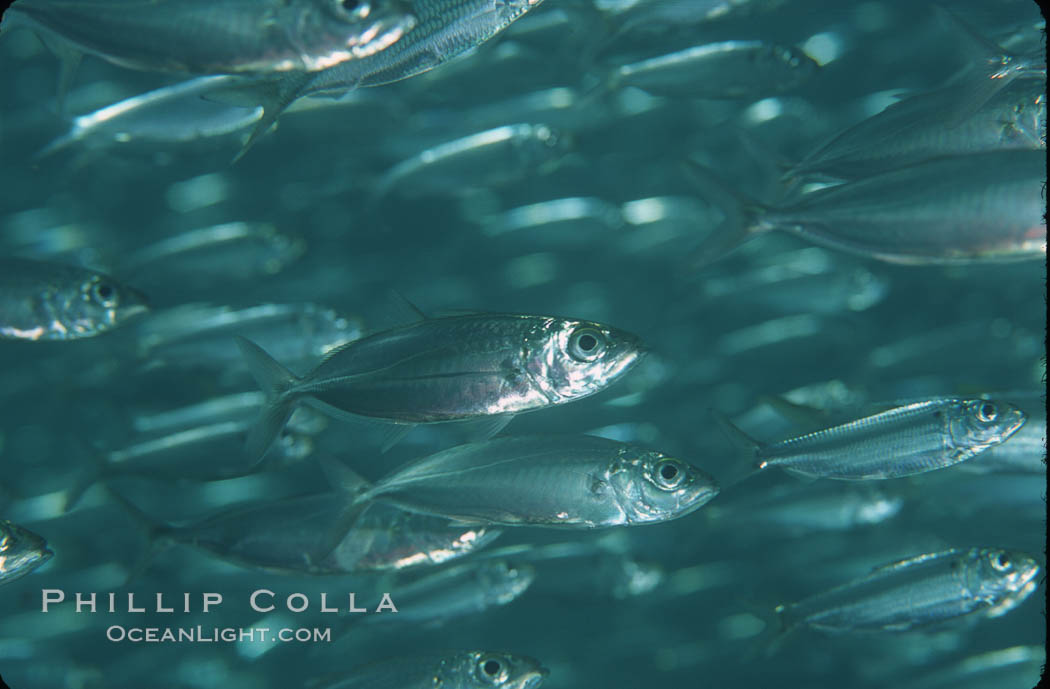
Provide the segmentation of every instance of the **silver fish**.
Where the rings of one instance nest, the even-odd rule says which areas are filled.
[[[1024,425],[1027,417],[1021,410],[1008,403],[979,399],[943,398],[901,406],[840,425],[770,444],[762,444],[750,439],[724,419],[727,429],[739,443],[748,444],[753,450],[757,468],[777,467],[799,476],[845,480],[887,479],[913,475],[947,467],[967,460],[1008,439]]]
[[[38,535],[8,520],[0,520],[0,584],[6,584],[25,576],[47,562],[54,554],[47,546],[45,540]]]
[[[336,349],[310,373],[300,378],[285,369],[256,345],[243,338],[237,339],[252,372],[267,397],[267,406],[249,434],[249,453],[261,457],[296,405],[303,401],[337,417],[355,416],[401,424],[405,432],[414,424],[497,416],[493,423],[501,427],[516,413],[549,407],[587,397],[609,386],[634,365],[646,350],[639,339],[630,333],[593,322],[544,316],[495,314],[474,314],[444,318],[428,318],[408,325],[367,336]]]
[[[162,523],[145,513],[124,496],[110,489],[110,494],[150,530],[151,550],[139,567],[144,567],[161,546],[176,543],[198,548],[230,563],[270,572],[321,575],[400,570],[435,565],[461,557],[485,546],[499,535],[499,529],[476,526],[454,526],[443,520],[412,513],[379,503],[368,507],[332,546],[330,525],[345,510],[345,494],[333,492],[246,503],[227,508],[189,524],[177,525]]]
[[[356,669],[349,676],[312,684],[317,689],[537,689],[549,674],[548,670],[532,658],[501,652],[479,651],[463,651],[407,657],[385,660]]]
[[[430,192],[449,193],[450,189],[460,189],[473,185],[494,185],[503,181],[519,179],[530,172],[543,173],[551,171],[567,150],[567,137],[544,124],[526,124],[522,123],[502,126],[431,147],[391,167],[378,181],[376,195],[383,196],[395,191],[400,195],[418,196]]]
[[[843,132],[805,158],[786,175],[792,179],[815,174],[847,179],[857,178],[942,156],[1001,150],[1024,149],[1045,149],[1046,119],[1046,91],[1042,82],[1023,81],[1003,90],[972,114],[953,126],[945,120],[945,111],[951,111],[969,92],[967,82],[957,84],[931,92],[919,94],[898,102]]]
[[[389,616],[378,615],[364,618],[363,624],[376,625],[417,624],[438,625],[465,615],[481,613],[494,607],[506,605],[519,598],[533,583],[536,573],[534,568],[527,564],[515,564],[502,560],[482,560],[450,567],[398,586],[397,593],[398,614]]]
[[[398,0],[356,0],[348,3],[337,0],[226,0],[217,3],[204,0],[16,0],[4,22],[21,23],[46,36],[49,42],[67,45],[80,52],[93,54],[117,65],[140,70],[197,74],[258,73],[323,70],[350,59],[368,57],[394,44],[416,21]]]
[[[356,491],[355,503],[365,504],[377,499],[414,512],[436,515],[466,523],[520,526],[525,525],[583,529],[663,522],[688,515],[715,497],[719,491],[714,479],[693,466],[662,453],[598,437],[569,435],[506,437],[454,447],[408,464],[372,486],[355,486],[352,479],[342,481],[349,491]]]
[[[871,574],[794,604],[778,606],[777,612],[786,630],[801,626],[828,632],[881,631],[905,631],[970,615],[989,618],[1003,615],[1024,601],[1035,590],[1040,566],[1034,558],[1024,553],[993,548],[969,548],[921,555],[877,568]]]
[[[140,357],[147,361],[147,367],[167,366],[217,369],[225,375],[244,373],[244,360],[230,339],[234,333],[250,337],[276,356],[294,367],[307,366],[340,346],[360,337],[363,331],[360,319],[311,303],[291,304],[261,304],[245,308],[199,304],[186,304],[170,309],[153,313],[136,328],[137,342]]]
[[[1046,651],[1044,646],[1016,646],[968,656],[930,671],[926,671],[898,686],[902,689],[982,689],[988,687],[1034,687],[1038,685],[1046,663]]]
[[[1046,177],[1046,154],[1042,151],[1017,150],[988,152],[935,159],[802,195],[790,204],[769,207],[729,189],[708,171],[695,166],[690,171],[706,197],[720,206],[727,219],[701,254],[700,261],[715,259],[756,235],[775,230],[792,233],[814,243],[889,262],[912,265],[1036,259],[1046,257],[1045,199],[1042,192]]]
[[[620,66],[610,76],[611,86],[635,86],[655,95],[715,99],[757,98],[786,92],[797,88],[809,81],[818,71],[818,64],[806,54],[794,47],[757,41],[725,41],[696,46],[680,51]]]
[[[415,27],[406,32],[403,38],[384,50],[364,59],[349,61],[318,73],[303,74],[275,81],[249,82],[239,89],[241,102],[264,106],[264,114],[242,151],[241,155],[274,124],[283,110],[296,99],[313,94],[339,95],[356,88],[382,85],[406,79],[430,70],[489,40],[527,12],[540,4],[543,0],[407,0],[409,11],[416,20]]]
[[[149,311],[146,299],[141,293],[116,281],[104,274],[88,269],[27,259],[0,258],[0,339],[18,339],[31,341],[52,340],[72,340],[96,336],[122,325],[128,320]]]

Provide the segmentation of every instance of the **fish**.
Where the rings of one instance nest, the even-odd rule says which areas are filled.
[[[542,0],[407,0],[408,10],[417,22],[398,42],[375,54],[314,73],[306,73],[275,80],[250,80],[215,93],[215,98],[233,98],[246,105],[263,107],[264,113],[237,158],[241,157],[277,120],[281,113],[295,100],[310,95],[341,96],[352,89],[384,85],[407,79],[435,68],[475,48],[502,31],[526,13],[541,4]]]
[[[443,194],[477,184],[492,186],[506,179],[510,180],[519,179],[531,172],[541,174],[552,171],[569,146],[566,135],[544,124],[518,123],[480,132],[428,148],[413,156],[394,165],[378,180],[375,195],[381,197],[394,193],[400,196],[421,196],[429,192]]]
[[[245,130],[260,119],[263,113],[261,107],[248,108],[205,100],[200,96],[219,85],[231,82],[229,76],[221,75],[180,82],[136,95],[84,114],[72,117],[67,131],[54,139],[36,153],[35,158],[39,161],[76,144],[92,148],[103,148],[134,143],[186,144],[198,140],[208,140]]]
[[[181,544],[198,549],[224,561],[243,567],[280,574],[324,575],[396,571],[435,566],[467,555],[488,545],[502,532],[492,527],[452,525],[445,520],[408,512],[389,505],[376,503],[358,514],[356,520],[340,534],[334,546],[325,540],[331,536],[330,526],[345,509],[346,495],[333,491],[269,500],[253,500],[221,509],[212,514],[185,524],[166,523],[150,516],[107,483],[109,494],[131,514],[146,531],[149,547],[134,568],[136,574],[145,571],[159,552],[174,544]]]
[[[251,341],[236,337],[245,359],[267,400],[259,420],[248,433],[248,452],[261,457],[298,403],[305,403],[337,418],[380,420],[402,426],[394,432],[404,434],[415,424],[487,418],[491,435],[508,423],[513,415],[578,400],[604,390],[637,363],[646,350],[640,338],[628,332],[594,322],[548,316],[482,313],[422,320],[362,337],[332,351],[314,370],[302,377],[292,374]]]
[[[868,575],[793,604],[779,606],[776,611],[785,630],[802,627],[833,633],[860,632],[900,632],[951,621],[967,616],[992,618],[1004,615],[1024,601],[1037,587],[1036,575],[1042,570],[1035,558],[1023,552],[985,547],[975,547],[922,554],[876,568]]]
[[[884,110],[844,131],[810,154],[785,174],[786,180],[828,177],[843,179],[854,179],[939,157],[990,151],[1015,150],[1046,150],[1046,92],[1043,83],[1027,80],[1016,83],[994,95],[986,104],[953,126],[944,123],[944,111],[957,107],[970,91],[966,82],[915,95],[892,104]]]
[[[971,655],[944,663],[937,667],[920,672],[917,676],[909,677],[899,685],[901,689],[979,689],[992,686],[1005,687],[1038,686],[1046,659],[1045,646],[1028,646],[1015,646]]]
[[[388,616],[371,616],[363,619],[360,624],[389,626],[405,624],[439,626],[467,615],[482,613],[494,607],[506,605],[518,599],[529,589],[536,577],[535,568],[526,563],[514,563],[504,560],[479,560],[455,565],[436,572],[423,574],[420,578],[399,585],[397,592],[398,615]],[[351,624],[351,630],[357,625]]]
[[[363,332],[362,321],[354,315],[344,314],[316,303],[260,304],[243,308],[195,303],[188,303],[168,309],[156,311],[134,329],[137,342],[137,353],[147,367],[203,368],[218,371],[223,375],[244,374],[244,359],[230,338],[235,334],[247,336],[293,366],[308,365],[339,347],[362,336]]]
[[[1010,438],[1026,423],[1027,415],[1012,404],[982,399],[938,398],[897,407],[846,423],[774,443],[764,444],[749,438],[724,417],[719,418],[730,437],[753,453],[756,468],[778,467],[796,476],[854,481],[900,478],[948,467],[970,459]]]
[[[437,689],[538,689],[550,673],[534,658],[503,652],[473,650],[429,654],[382,660],[354,670],[349,675],[310,683],[311,689]]]
[[[540,526],[556,528],[587,529],[655,523],[677,519],[694,512],[719,494],[718,483],[704,472],[676,458],[644,448],[599,437],[582,435],[502,437],[454,447],[409,463],[372,485],[333,459],[326,468],[334,485],[341,485],[352,501],[349,508],[379,500],[410,511],[446,518],[457,523],[514,526]]]
[[[415,19],[399,0],[224,0],[220,3],[198,0],[16,0],[4,21],[27,26],[68,50],[95,55],[115,65],[138,70],[186,74],[273,73],[323,70],[348,60],[366,57],[390,47],[415,25]]]
[[[6,584],[21,578],[40,567],[53,557],[54,553],[47,545],[44,538],[8,520],[0,520],[0,584]]]
[[[148,300],[142,293],[102,273],[90,269],[24,258],[0,258],[0,339],[31,341],[66,341],[94,337],[110,331],[149,311]]]
[[[182,232],[129,252],[119,260],[121,273],[138,277],[139,281],[149,281],[155,283],[181,283],[191,279],[195,285],[204,286],[211,282],[241,279],[247,280],[275,274],[302,256],[306,249],[305,242],[299,237],[284,234],[271,224],[234,221]]]
[[[768,206],[730,189],[710,171],[692,162],[687,171],[706,198],[719,206],[727,218],[698,251],[697,263],[702,265],[728,253],[755,236],[774,230],[793,234],[813,243],[882,261],[906,265],[957,264],[1043,259],[1046,254],[1045,196],[1046,152],[1035,150],[1007,150],[937,158],[803,194],[787,204]]]
[[[679,51],[619,66],[607,77],[612,88],[634,86],[654,95],[681,98],[731,99],[758,98],[788,92],[799,88],[815,76],[819,69],[817,62],[793,46],[757,41],[734,40],[698,45]]]

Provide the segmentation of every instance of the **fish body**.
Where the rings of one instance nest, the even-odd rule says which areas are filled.
[[[6,584],[25,576],[47,562],[54,554],[47,546],[46,541],[38,535],[8,520],[0,520],[0,584]]]
[[[379,180],[377,194],[383,196],[396,188],[401,195],[415,195],[432,190],[446,192],[474,184],[494,185],[503,178],[516,179],[531,171],[541,172],[551,167],[566,150],[566,137],[546,125],[522,123],[502,126],[429,148],[395,165]]]
[[[379,499],[412,511],[448,518],[459,522],[504,525],[535,525],[581,529],[651,523],[684,517],[718,495],[717,483],[703,472],[675,458],[603,438],[587,436],[504,437],[455,447],[411,463],[364,491],[355,499],[361,503]]]
[[[612,73],[611,80],[614,85],[638,87],[654,95],[719,99],[754,98],[782,93],[798,88],[814,76],[819,68],[814,60],[796,48],[762,41],[725,41],[691,47],[681,51],[620,66]]]
[[[464,651],[423,655],[385,660],[356,669],[348,676],[313,685],[319,689],[537,689],[549,673],[539,662],[531,658],[502,652]]]
[[[618,379],[639,360],[645,349],[640,340],[630,333],[588,321],[529,315],[476,314],[443,318],[428,318],[408,325],[366,336],[336,349],[310,373],[300,379],[284,369],[259,348],[241,337],[237,342],[269,402],[249,438],[249,451],[260,457],[300,400],[339,416],[351,415],[406,425],[497,416],[509,421],[509,415],[561,404],[594,394]]]
[[[965,461],[1008,439],[1024,425],[1027,417],[1021,410],[1007,403],[978,399],[971,400],[944,398],[910,404],[829,428],[770,444],[755,444],[754,455],[757,468],[778,467],[800,476],[844,480],[865,480],[898,478],[943,468]]]
[[[65,43],[80,51],[93,54],[119,66],[140,70],[195,74],[260,73],[322,70],[347,60],[374,55],[397,41],[414,23],[414,18],[396,0],[371,0],[346,4],[335,0],[147,0],[18,0],[12,7],[13,20],[24,23],[52,40]]]
[[[416,19],[416,24],[402,39],[385,50],[353,64],[349,63],[319,73],[311,82],[306,93],[387,84],[411,77],[429,70],[487,41],[526,13],[540,4],[543,0],[408,0],[409,11]]]
[[[991,151],[1045,149],[1046,119],[1046,91],[1043,83],[1025,80],[1001,91],[971,115],[954,125],[945,121],[945,112],[957,107],[967,90],[965,83],[916,95],[896,103],[845,131],[817,150],[792,169],[789,175],[795,177],[817,174],[846,179],[855,179],[939,157]]]
[[[1045,201],[1043,191],[1046,178],[1046,155],[1043,150],[991,151],[985,153],[939,158],[804,194],[792,202],[770,208],[728,189],[705,171],[694,170],[696,180],[724,210],[728,221],[715,233],[722,245],[706,251],[708,259],[724,254],[755,235],[774,230],[792,233],[816,244],[888,262],[911,265],[1014,261],[1042,258],[1046,253]]]
[[[828,632],[901,631],[945,622],[969,615],[995,617],[1012,610],[1035,590],[1040,566],[1032,557],[1024,553],[992,548],[969,548],[921,555],[875,569],[871,574],[794,604],[779,607],[778,612],[786,629],[801,626]]]
[[[160,524],[125,499],[117,498],[139,519],[150,526],[154,539],[186,544],[238,565],[275,573],[322,575],[400,570],[435,565],[466,555],[486,545],[499,535],[499,529],[450,525],[447,521],[407,512],[382,504],[370,505],[332,547],[330,525],[337,520],[347,502],[343,494],[330,492],[236,505],[186,525]]]
[[[482,613],[491,608],[508,604],[521,596],[534,582],[536,571],[529,564],[512,564],[503,560],[479,560],[443,569],[398,587],[397,596],[398,614],[391,616],[372,616],[365,619],[367,624],[442,624],[447,620],[458,618],[465,615]]]
[[[16,339],[32,341],[51,340],[72,340],[96,336],[120,326],[133,317],[148,312],[147,299],[134,289],[121,284],[104,274],[88,269],[28,259],[4,258],[0,260],[0,339]]]

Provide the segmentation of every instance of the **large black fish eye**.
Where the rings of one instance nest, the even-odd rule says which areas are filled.
[[[344,12],[349,15],[356,18],[362,18],[367,16],[371,9],[367,0],[335,0],[336,5]]]
[[[92,298],[102,306],[110,307],[115,306],[117,302],[117,291],[114,286],[104,281],[95,284],[92,289]]]
[[[666,489],[673,489],[679,486],[685,478],[685,473],[680,466],[678,462],[672,459],[665,459],[656,465],[655,471],[657,482],[660,486]]]
[[[995,569],[999,571],[1005,571],[1011,568],[1011,561],[1009,557],[1006,553],[1000,552],[992,557],[992,564]]]
[[[978,408],[977,414],[980,421],[987,423],[995,421],[998,415],[998,411],[996,405],[990,402],[983,402]]]
[[[573,332],[569,339],[568,350],[571,357],[579,361],[589,362],[598,359],[606,349],[606,343],[604,335],[596,329],[588,327],[582,327]]]
[[[494,684],[500,681],[504,674],[503,663],[498,659],[489,656],[481,659],[477,666],[480,677],[487,682]]]

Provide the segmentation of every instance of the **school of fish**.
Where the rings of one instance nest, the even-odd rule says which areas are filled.
[[[873,0],[14,0],[0,22],[0,177],[0,459],[0,684],[21,687],[313,687],[317,689],[634,689],[675,686],[1029,689],[1045,665],[1045,611],[1034,594],[1045,580],[1046,21],[1028,0],[962,0],[948,4]]]

